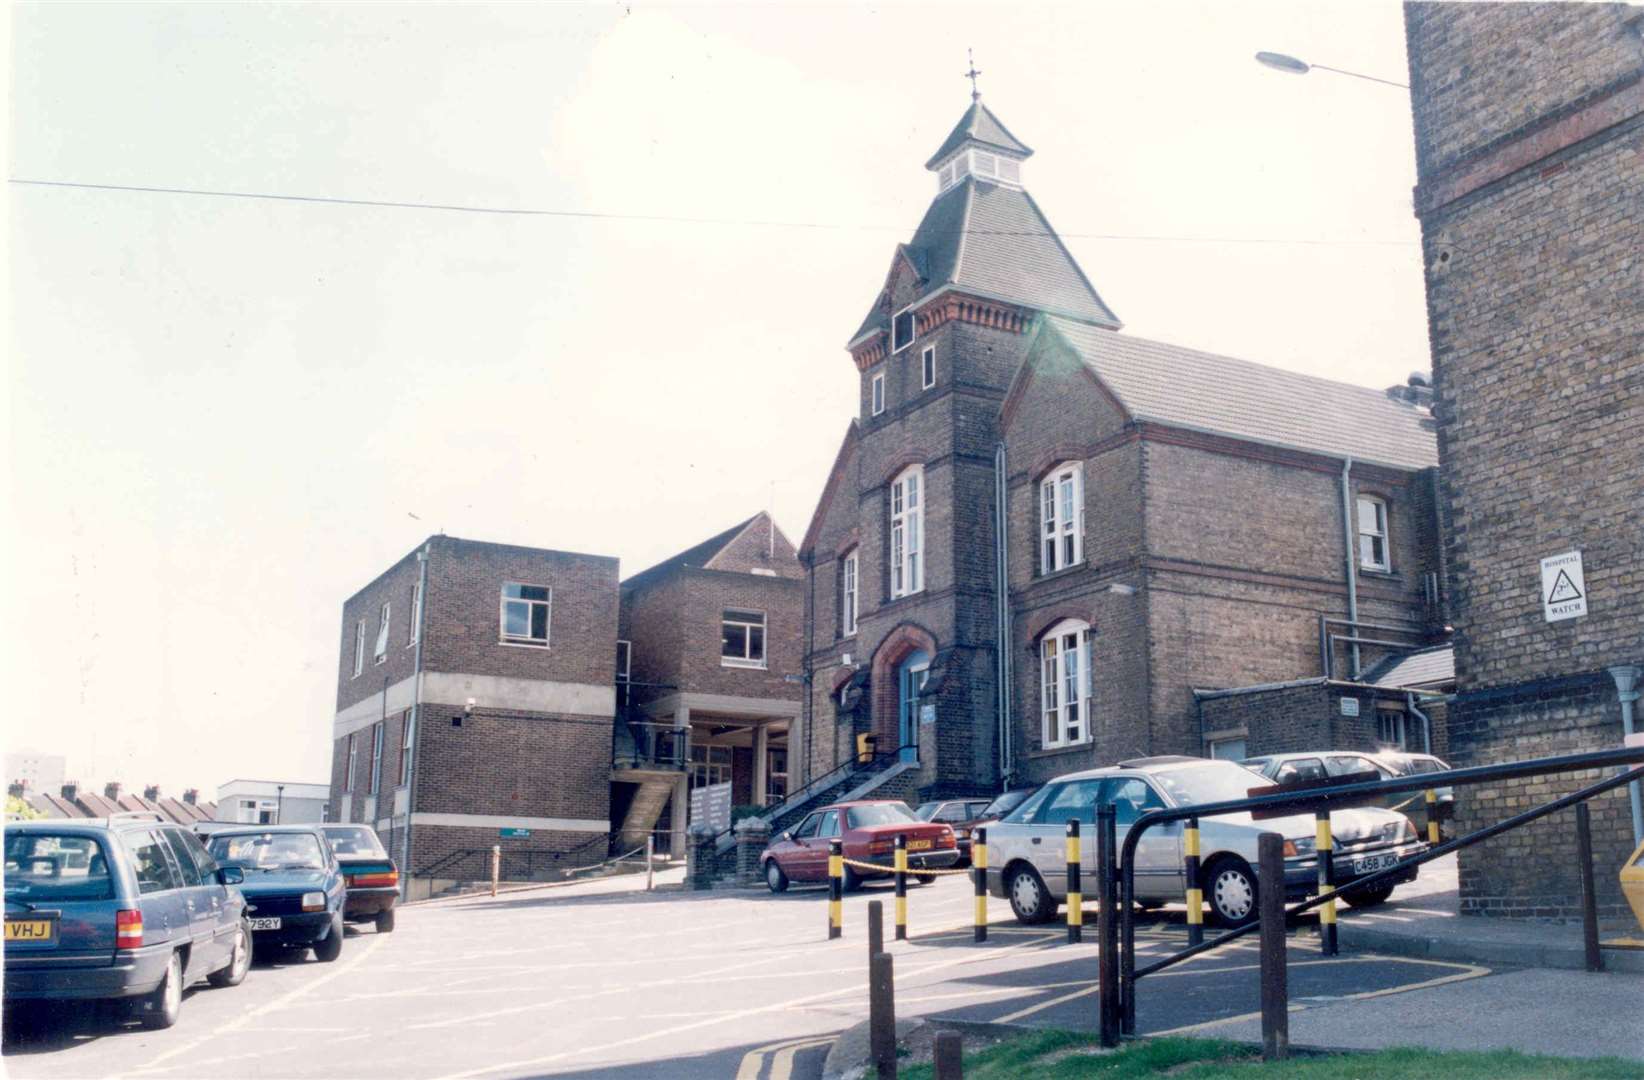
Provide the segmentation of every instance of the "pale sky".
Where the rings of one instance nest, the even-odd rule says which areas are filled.
[[[969,104],[965,49],[974,46],[985,102],[1034,151],[1023,180],[1128,332],[1382,388],[1428,366],[1408,98],[1402,90],[1320,72],[1292,77],[1256,65],[1258,49],[1406,82],[1401,10],[1397,4],[912,4],[412,6],[17,5],[11,8],[9,178],[579,212],[601,217],[521,216],[9,184],[10,696],[2,725],[4,747],[67,754],[71,778],[211,790],[234,777],[325,782],[344,599],[431,533],[618,555],[624,577],[767,506],[797,543],[858,396],[845,345],[936,190],[923,164]]]

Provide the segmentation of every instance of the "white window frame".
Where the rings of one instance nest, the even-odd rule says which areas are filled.
[[[1092,741],[1091,720],[1090,626],[1081,620],[1067,619],[1059,623],[1043,636],[1039,647],[1042,732],[1042,748],[1049,749],[1081,745]]]
[[[413,583],[410,604],[410,622],[408,633],[407,648],[416,645],[419,640],[423,601],[423,585],[420,580]]]
[[[925,499],[923,465],[913,465],[899,474],[891,484],[890,569],[890,593],[893,599],[922,592],[925,585],[923,531]]]
[[[354,648],[353,678],[361,675],[364,667],[365,651],[366,620],[362,618],[357,621]]]
[[[499,588],[499,627],[500,643],[505,645],[536,648],[548,648],[551,642],[552,610],[552,588],[541,584],[523,582],[507,581]],[[510,604],[525,604],[527,635],[512,635],[508,633],[508,609]],[[538,604],[545,608],[544,632],[541,638],[530,635],[529,631],[534,622],[534,613]],[[548,595],[544,598],[509,597],[508,588],[528,589],[541,589]]]
[[[766,612],[753,609],[727,609],[722,610],[721,629],[721,667],[763,669],[767,667],[768,647],[768,617]],[[743,656],[728,655],[724,652],[727,642],[724,632],[727,625],[743,626]],[[753,629],[758,629],[760,642],[758,658],[753,656]],[[750,619],[732,619],[732,615],[757,616],[757,622]]]
[[[881,369],[873,374],[870,379],[870,415],[877,416],[884,412],[886,400],[885,385],[885,372]]]
[[[347,762],[343,789],[344,793],[352,793],[354,789],[354,783],[356,763],[356,733],[350,732],[347,737]]]
[[[1040,556],[1042,573],[1049,574],[1082,563],[1083,501],[1082,462],[1067,462],[1054,467],[1040,483]]]
[[[412,743],[414,734],[411,710],[407,710],[402,714],[401,723],[401,744],[399,758],[399,769],[397,787],[404,788],[410,785]]]
[[[391,606],[390,602],[384,602],[380,608],[379,627],[373,653],[374,663],[381,664],[386,662],[391,621]]]
[[[1408,718],[1405,712],[1377,707],[1375,714],[1377,725],[1377,740],[1380,745],[1402,751],[1406,749],[1408,744]]]
[[[891,354],[896,355],[913,345],[918,338],[917,321],[913,313],[914,304],[910,304],[894,314],[891,320]],[[896,330],[898,321],[905,316],[908,320],[909,332],[906,340],[898,344]]]
[[[617,639],[617,652],[618,658],[616,674],[616,681],[621,682],[631,681],[632,642],[628,639]]]
[[[922,389],[930,389],[934,387],[936,382],[936,369],[935,346],[930,344],[921,351],[921,379]]]
[[[375,795],[380,794],[382,757],[384,748],[385,728],[385,722],[379,721],[374,727],[371,764],[369,794]]]
[[[1389,514],[1387,500],[1379,496],[1367,494],[1359,494],[1356,501],[1358,554],[1359,569],[1377,572],[1389,572],[1391,568]],[[1376,559],[1375,548],[1379,541],[1380,559]]]
[[[858,627],[858,601],[860,580],[858,550],[852,549],[841,561],[841,632],[843,637],[850,637],[856,634]]]

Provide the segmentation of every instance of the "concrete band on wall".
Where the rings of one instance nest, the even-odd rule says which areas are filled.
[[[615,715],[615,686],[457,673],[423,672],[421,702],[463,702],[472,697],[481,709],[508,709],[541,713],[608,718]],[[366,728],[384,718],[409,709],[416,701],[414,675],[391,685],[377,693],[336,713],[332,738],[337,739]]]

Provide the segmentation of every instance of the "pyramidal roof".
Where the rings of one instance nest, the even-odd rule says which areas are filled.
[[[935,196],[910,241],[898,250],[922,279],[917,302],[946,288],[1111,329],[1119,329],[1120,321],[1098,294],[1035,201],[1021,186],[971,174]],[[979,102],[972,104],[931,162],[939,162],[970,141],[1023,158],[1032,153]],[[848,344],[851,348],[872,333],[888,329],[891,314],[878,299]]]
[[[926,169],[933,169],[948,156],[969,140],[1024,159],[1034,152],[1014,136],[991,111],[978,100],[970,106],[936,152],[926,164]]]

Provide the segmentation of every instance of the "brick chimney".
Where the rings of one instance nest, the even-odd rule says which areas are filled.
[[[74,803],[77,797],[79,788],[78,781],[63,783],[60,792],[61,798],[70,803]]]
[[[121,782],[110,782],[105,785],[104,797],[112,802],[117,802],[120,798],[123,790]]]
[[[182,798],[183,802],[189,805],[197,805],[199,793],[198,789],[188,789],[183,792]]]
[[[160,787],[157,785],[149,785],[144,788],[143,799],[153,802],[157,802],[160,797]]]

